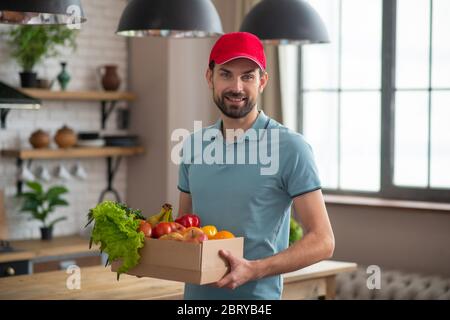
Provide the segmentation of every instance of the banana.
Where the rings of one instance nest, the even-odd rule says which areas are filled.
[[[148,218],[147,217],[147,222],[148,222],[153,226],[155,226],[163,216],[164,215],[166,211],[164,206],[163,206],[158,214],[156,214]]]
[[[160,221],[161,222],[173,222],[172,210],[172,206],[169,204],[165,204],[168,206],[165,213]]]
[[[147,219],[147,223],[148,221],[152,226],[153,227],[157,224],[162,221],[169,221],[169,220],[172,216],[172,207],[171,205],[166,203],[166,204],[163,205],[160,212],[159,213],[152,216]]]

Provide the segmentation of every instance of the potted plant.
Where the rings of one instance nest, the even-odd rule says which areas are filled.
[[[63,194],[69,192],[64,186],[54,186],[45,191],[40,183],[31,181],[29,181],[25,184],[30,188],[30,191],[20,194],[20,197],[24,199],[24,202],[20,212],[31,213],[31,219],[29,220],[36,219],[42,222],[41,233],[41,240],[50,240],[52,237],[53,226],[58,222],[65,220],[67,217],[61,217],[49,222],[48,221],[49,214],[52,213],[57,206],[67,206],[68,202],[60,197]]]
[[[77,49],[75,40],[78,30],[71,29],[66,26],[56,25],[20,25],[10,28],[8,31],[1,33],[6,35],[11,49],[11,55],[18,63],[22,69],[20,75],[22,87],[37,87],[37,75],[33,70],[35,65],[45,58],[56,57],[60,54],[59,48],[67,46],[73,50]]]

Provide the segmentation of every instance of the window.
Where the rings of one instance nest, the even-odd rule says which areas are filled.
[[[395,97],[395,143],[394,184],[398,186],[411,186],[419,188],[450,188],[450,45],[449,41],[450,23],[447,16],[450,12],[450,1],[446,0],[397,0],[397,23]]]
[[[401,199],[440,201],[450,202],[450,61],[449,20],[445,18],[450,14],[450,0],[308,0],[310,4],[318,11],[325,23],[331,39],[331,44],[303,46],[298,49],[299,68],[298,129],[313,146],[324,189],[326,193],[353,194]]]

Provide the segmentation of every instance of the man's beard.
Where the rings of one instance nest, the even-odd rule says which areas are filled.
[[[223,114],[230,118],[237,119],[243,118],[249,114],[253,109],[256,104],[256,102],[248,97],[244,93],[232,92],[228,91],[223,93],[221,97],[215,94],[213,89],[213,99],[218,108],[223,112]],[[233,99],[245,98],[244,103],[242,107],[234,105],[230,100],[228,106],[225,101],[226,97],[235,98]]]

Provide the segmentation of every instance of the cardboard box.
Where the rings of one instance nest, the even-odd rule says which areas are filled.
[[[144,247],[140,249],[140,253],[141,257],[138,265],[128,271],[127,274],[139,276],[150,277],[196,284],[206,284],[215,282],[221,279],[228,271],[228,267],[224,259],[219,256],[219,249],[225,249],[231,252],[236,257],[243,257],[243,246],[244,242],[242,237],[218,240],[209,240],[200,244],[194,243],[170,240],[162,240],[146,238]],[[115,272],[121,266],[121,261],[113,261],[111,270]]]

